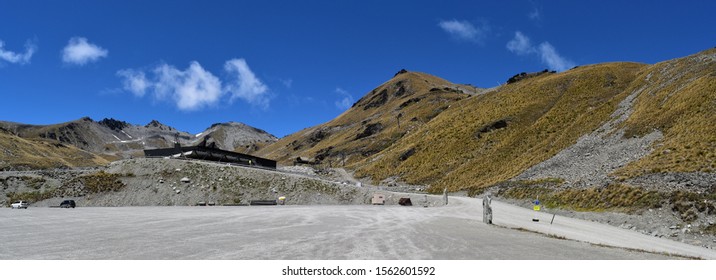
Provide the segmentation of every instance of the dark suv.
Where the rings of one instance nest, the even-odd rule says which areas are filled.
[[[61,208],[75,208],[76,206],[76,204],[74,200],[65,200],[61,202],[60,207]]]

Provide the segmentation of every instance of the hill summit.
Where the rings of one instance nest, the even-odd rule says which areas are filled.
[[[332,165],[349,165],[371,157],[394,144],[406,135],[413,133],[446,110],[457,101],[465,99],[472,95],[480,94],[486,90],[467,85],[459,85],[428,74],[401,70],[391,79],[369,92],[355,103],[352,107],[333,120],[321,125],[303,130],[285,137],[258,152],[263,156],[276,159],[285,164],[290,164],[295,158],[300,157]]]
[[[339,163],[355,171],[356,176],[368,178],[375,183],[395,181],[429,186],[436,192],[444,188],[480,193],[489,188],[510,182],[524,184],[550,182],[557,185],[577,187],[601,187],[615,184],[663,186],[696,186],[706,189],[716,183],[716,102],[716,49],[711,49],[697,54],[652,65],[621,62],[581,66],[561,73],[547,71],[518,74],[507,84],[490,90],[452,83],[424,73],[400,71],[391,79],[368,93],[345,112],[332,121],[292,134],[261,150],[263,156],[275,158],[286,164],[298,156],[329,166]],[[663,179],[670,176],[679,180]]]

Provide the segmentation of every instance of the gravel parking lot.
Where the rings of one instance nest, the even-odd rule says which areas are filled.
[[[447,207],[353,206],[176,207],[87,207],[66,209],[30,207],[26,210],[0,209],[0,232],[4,233],[0,246],[0,259],[280,259],[560,259],[668,259],[674,256],[592,245],[588,243],[551,237],[543,234],[505,228],[517,225],[489,226],[481,222],[478,199],[456,198]],[[495,222],[500,224],[500,212],[509,212],[504,205],[495,207]]]

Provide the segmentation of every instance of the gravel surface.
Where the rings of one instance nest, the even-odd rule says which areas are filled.
[[[74,195],[70,193],[82,193],[82,187],[70,181],[77,176],[93,174],[100,170],[89,170],[80,172],[64,171],[41,171],[0,173],[0,178],[6,182],[0,190],[0,195],[58,189],[69,195],[55,197],[32,203],[30,207],[41,207],[56,206],[64,199],[74,199],[80,207],[91,206],[192,206],[202,203],[247,205],[254,200],[276,200],[280,197],[285,197],[285,203],[289,205],[313,205],[370,204],[374,194],[386,194],[386,205],[397,205],[400,197],[410,197],[414,203],[426,203],[432,206],[439,205],[439,199],[426,199],[424,194],[393,195],[378,187],[367,185],[359,185],[347,179],[348,174],[342,170],[329,178],[319,176],[310,168],[293,167],[276,170],[259,169],[211,162],[190,161],[150,158],[152,159],[139,158],[113,162],[105,171],[112,174],[120,174],[120,179],[126,186],[117,191],[79,195]],[[19,176],[26,178],[45,178],[44,188],[38,189],[15,177]]]
[[[544,234],[509,229],[505,227],[522,228],[561,236],[591,239],[603,244],[618,244],[643,248],[649,251],[660,251],[714,258],[714,254],[704,255],[698,248],[675,242],[665,245],[664,240],[641,235],[604,225],[559,217],[552,226],[544,222],[532,223],[530,211],[494,201],[496,227],[481,223],[481,203],[479,199],[455,198],[446,207],[412,207],[353,205],[335,206],[171,207],[81,207],[73,209],[33,208],[22,210],[0,209],[0,231],[4,233],[0,249],[0,259],[534,259],[660,259],[677,257],[631,250],[591,245],[587,243],[550,237]]]
[[[641,250],[652,252],[658,252],[709,259],[716,259],[716,250],[690,245],[680,242],[648,235],[632,230],[591,221],[572,218],[544,211],[539,212],[505,203],[493,201],[494,222],[499,225],[503,225],[512,228],[523,228],[569,239],[578,240],[596,244]],[[540,222],[530,222],[524,217],[537,218]]]
[[[63,199],[75,199],[81,210],[88,206],[193,206],[200,202],[217,204],[247,204],[252,200],[275,199],[285,195],[287,205],[369,205],[374,194],[384,194],[387,205],[397,205],[400,198],[409,197],[415,206],[427,206],[438,208],[443,204],[441,196],[430,196],[420,193],[420,186],[411,186],[393,182],[383,186],[375,186],[354,179],[350,173],[342,169],[317,170],[307,167],[282,167],[277,171],[266,170],[215,163],[160,159],[132,159],[115,162],[106,168],[107,172],[126,175],[121,178],[126,187],[120,191],[87,195],[79,197],[57,197],[30,204],[30,209],[39,209],[58,205]],[[676,214],[668,209],[654,209],[633,215],[605,212],[576,212],[561,210],[548,210],[559,215],[607,224],[647,236],[669,239],[707,248],[716,248],[716,237],[700,233],[699,228],[716,222],[716,218],[708,216],[690,224],[683,223]],[[77,176],[96,173],[99,169],[87,170],[65,170],[0,173],[0,179],[4,179],[5,185],[0,192],[36,191],[18,178],[46,178],[44,184],[50,187],[62,187],[63,183]],[[514,204],[531,207],[523,201],[509,201]],[[180,182],[184,177],[190,179],[188,183]],[[687,176],[675,175],[677,179]],[[182,209],[176,207],[168,209]]]
[[[619,212],[598,212],[576,211],[560,209],[553,209],[542,206],[542,210],[545,212],[582,220],[596,222],[620,228],[648,236],[671,240],[709,249],[716,250],[716,236],[703,232],[701,228],[705,226],[716,224],[716,216],[703,215],[705,216],[690,223],[685,223],[680,217],[678,213],[671,210],[671,207],[665,207],[654,209],[641,210],[631,214]],[[533,205],[531,201],[499,198],[500,200],[513,205],[527,209],[531,209]]]
[[[668,173],[648,174],[626,180],[628,184],[641,187],[652,190],[665,191],[673,191],[678,190],[685,191],[700,192],[709,191],[716,188],[716,173],[694,172],[692,173]]]

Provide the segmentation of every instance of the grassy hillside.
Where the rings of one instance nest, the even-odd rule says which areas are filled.
[[[14,135],[3,129],[0,129],[0,170],[13,169],[39,169],[65,167],[81,167],[106,165],[108,161],[89,152],[84,151],[72,146],[63,144],[52,140],[30,140],[21,138]]]
[[[637,96],[627,114],[627,120],[619,124],[626,137],[641,137],[658,129],[665,137],[654,144],[652,153],[627,165],[613,174],[623,179],[659,172],[714,172],[716,168],[716,74],[716,50],[709,50],[698,54],[653,65],[633,63],[609,63],[579,67],[559,74],[544,72],[535,75],[525,74],[494,91],[474,90],[480,94],[467,95],[457,90],[457,85],[423,73],[402,73],[369,93],[341,116],[328,123],[293,134],[260,151],[264,156],[280,159],[285,165],[298,156],[339,164],[345,154],[347,167],[355,170],[357,176],[372,178],[374,182],[395,178],[411,184],[428,184],[436,191],[446,187],[452,190],[479,190],[510,179],[576,143],[581,136],[592,133],[612,118],[618,104],[630,95]],[[398,128],[398,115],[402,124]]]
[[[643,92],[636,99],[633,115],[624,123],[628,137],[644,135],[656,129],[663,132],[665,137],[662,142],[655,146],[655,151],[646,157],[629,165],[617,173],[627,178],[648,173],[669,172],[716,172],[716,48],[687,57],[663,62],[652,66],[638,77],[634,86]]]
[[[25,139],[40,140],[45,140],[56,141],[64,144],[71,145],[86,150],[91,150],[95,147],[102,147],[106,141],[98,136],[92,128],[95,124],[94,121],[87,117],[64,123],[48,125],[30,125],[11,123],[2,123],[6,130],[11,131],[16,135]]]
[[[393,176],[399,176],[406,182],[416,184],[429,184],[436,190],[445,187],[454,190],[483,188],[514,177],[531,166],[547,159],[576,142],[579,137],[593,131],[609,119],[617,104],[629,94],[630,84],[649,66],[635,63],[611,63],[581,67],[558,74],[548,73],[503,86],[499,90],[471,97],[450,108],[425,126],[399,140],[396,144],[371,158],[355,164],[358,176],[368,176],[377,181]]]
[[[575,143],[582,136],[593,132],[610,119],[618,104],[632,93],[636,96],[628,118],[619,127],[625,131],[625,138],[641,137],[658,129],[665,136],[653,145],[653,151],[646,157],[633,161],[613,174],[617,178],[623,179],[656,173],[681,172],[699,172],[714,173],[716,168],[716,50],[712,49],[694,55],[653,65],[630,63],[611,63],[579,67],[559,74],[528,75],[493,92],[463,100],[414,133],[407,135],[382,152],[370,158],[352,165],[358,176],[369,177],[376,181],[395,176],[411,184],[431,184],[433,192],[443,189],[477,191],[510,179],[532,166],[548,159]]]
[[[298,156],[334,166],[342,164],[344,158],[348,165],[373,156],[392,145],[405,136],[413,133],[447,109],[456,102],[483,90],[468,86],[454,84],[442,79],[423,73],[401,71],[393,78],[370,92],[358,101],[348,110],[330,122],[303,130],[283,138],[277,142],[262,149],[258,153],[262,156],[278,160],[282,163],[289,164]]]

